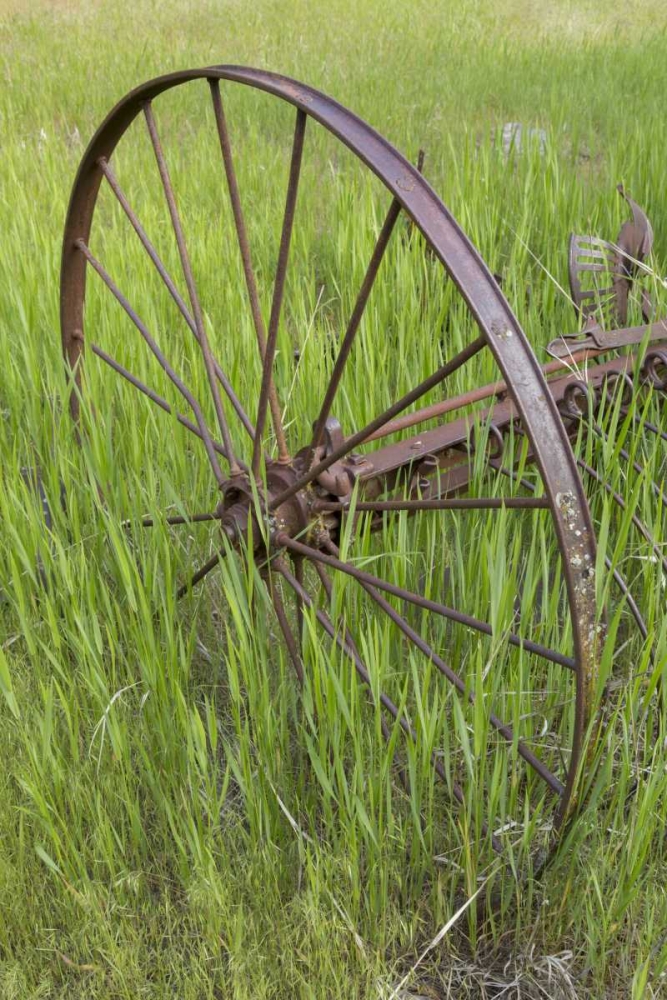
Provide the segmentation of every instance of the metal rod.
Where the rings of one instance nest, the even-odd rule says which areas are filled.
[[[297,623],[299,636],[299,646],[303,654],[303,606],[299,596],[295,594]],[[304,560],[298,556],[293,556],[293,564],[294,574],[299,584],[303,586],[304,582]]]
[[[311,509],[315,512],[322,511],[360,512],[405,511],[483,510],[518,509],[550,509],[549,499],[543,495],[538,497],[476,498],[454,498],[411,500],[371,501],[361,501],[357,503],[317,500],[313,502]]]
[[[304,680],[304,672],[298,645],[288,621],[281,595],[278,590],[274,587],[268,565],[267,564],[261,574],[270,596],[279,625],[284,637],[288,652],[296,674],[299,686],[303,688]]]
[[[198,402],[174,370],[143,322],[102,265],[93,255],[83,240],[77,240],[75,246],[80,251],[114,296],[139,331],[167,375],[189,404],[195,416],[211,464],[218,483],[221,485],[225,479],[217,459],[211,436]],[[225,457],[229,456],[225,449]]]
[[[273,566],[284,578],[301,599],[304,605],[314,610],[316,618],[330,637],[354,660],[357,671],[363,682],[372,690],[371,679],[367,670],[358,656],[354,654],[346,642],[338,633],[328,616],[322,611],[316,608],[310,594],[303,588],[289,571],[282,561],[274,560]],[[402,719],[398,709],[387,695],[380,693],[380,702],[399,723],[406,733],[416,740],[416,732],[406,720]],[[463,802],[463,797],[459,801]]]
[[[624,498],[589,465],[584,460],[577,458],[577,465],[604,488],[612,497],[616,503],[621,509],[626,510],[627,506]],[[658,560],[662,565],[664,571],[667,572],[667,558],[663,554],[660,547],[649,531],[645,524],[638,518],[636,514],[632,513],[631,518],[632,522],[640,533],[651,546]]]
[[[636,602],[625,580],[617,569],[612,567],[612,562],[610,558],[606,556],[604,561],[607,570],[611,572],[614,580],[624,596],[628,604],[631,613],[635,619],[637,625],[641,635],[645,641],[648,637],[648,628]],[[651,660],[654,661],[654,655],[651,651]]]
[[[218,423],[227,455],[231,474],[236,476],[240,471],[234,452],[230,434],[223,408],[216,377],[214,361],[204,324],[202,311],[196,287],[178,210],[165,158],[162,149],[150,101],[144,105],[144,113],[171,219],[197,332],[197,338],[203,357]]]
[[[498,381],[458,396],[452,397],[386,423],[367,437],[366,441],[377,440],[411,427],[488,398],[506,393],[509,387],[505,381]],[[588,349],[574,352],[566,358],[552,361],[540,367],[545,376],[567,368],[572,364],[593,358],[605,352],[601,350]]]
[[[316,562],[314,566],[331,607],[333,603],[333,590],[331,581],[329,577],[321,563]],[[406,794],[410,796],[410,785],[409,778],[405,769],[402,765],[399,765],[398,772],[399,778]],[[391,731],[383,715],[380,715],[380,721],[382,734],[385,741],[388,745],[391,737]],[[345,638],[352,652],[359,657],[358,649],[349,628],[345,627]],[[374,704],[375,702],[372,692],[370,693],[371,700]]]
[[[261,359],[263,363],[266,350],[266,336],[250,249],[233,159],[231,144],[219,88],[219,80],[209,80],[217,129],[235,225],[251,312]],[[289,458],[282,421],[280,404],[272,378],[269,391],[269,404],[278,448],[280,462],[287,462]]]
[[[367,669],[361,659],[337,632],[327,615],[318,609],[314,609],[316,618],[330,638],[352,659],[357,673],[363,683],[372,691],[371,679]],[[400,712],[395,704],[383,692],[379,692],[379,701],[415,744],[418,738],[416,731]],[[462,788],[454,781],[448,782],[446,773],[441,762],[433,751],[430,758],[434,771],[450,787],[455,798],[462,806],[466,803]],[[295,578],[279,560],[273,564],[300,597],[306,606],[314,608],[313,600],[305,589],[299,585]],[[491,838],[494,849],[500,853],[502,849],[502,845],[497,837],[492,834]],[[482,831],[487,832],[488,828],[485,823]]]
[[[631,465],[634,470],[639,476],[647,479],[655,495],[661,502],[663,506],[667,506],[667,497],[657,483],[651,478],[648,475],[646,467],[642,465],[631,457],[627,449],[620,447],[618,453],[625,461]],[[591,428],[599,439],[608,444],[610,443],[610,438],[600,426],[594,423],[588,421],[584,421],[585,425]],[[578,419],[583,420],[583,418]]]
[[[276,535],[275,543],[314,561],[319,561],[351,576],[359,582],[375,587],[398,598],[486,635],[493,636],[493,629],[488,623],[426,598],[384,580],[339,559],[333,555],[327,555],[314,548],[302,544],[281,532]],[[507,639],[509,643],[570,670],[576,670],[575,660],[558,652],[512,633],[507,633]]]
[[[487,345],[486,338],[482,335],[434,373],[359,431],[345,440],[340,446],[301,477],[272,501],[270,508],[274,509],[316,478],[333,464],[363,442],[370,434],[456,371]]]
[[[254,475],[258,477],[262,451],[262,440],[268,405],[284,289],[298,189],[307,116],[300,108],[297,112],[283,222],[279,250],[265,353],[263,360],[263,372],[255,425],[256,429],[251,468]],[[290,460],[288,455],[280,458],[281,462]]]
[[[194,337],[199,343],[199,337],[195,323],[184,301],[162,261],[123,192],[110,164],[103,156],[97,162],[114,194],[161,278]],[[217,360],[214,357],[214,368],[218,379],[250,437],[254,439],[254,429],[249,419]]]
[[[612,574],[614,580],[626,599],[631,613],[635,620],[643,639],[648,639],[648,630],[644,619],[635,600],[625,580],[618,570],[612,567],[611,559],[605,555],[605,566]],[[514,471],[502,466],[497,462],[491,462],[492,466],[504,475],[519,483],[532,492],[536,491],[535,485],[528,480],[518,477]],[[654,655],[652,651],[650,655],[652,663],[654,660]]]
[[[314,566],[328,600],[331,608],[333,607],[333,589],[331,581],[322,564],[315,561]],[[358,656],[358,650],[350,631],[342,622],[345,629],[346,640]],[[303,563],[303,557],[300,557],[302,561]]]
[[[519,477],[514,471],[501,464],[501,462],[496,459],[489,459],[489,466],[501,474],[509,478],[514,482],[527,489],[534,494],[536,493],[536,486],[529,480],[523,477]]]
[[[633,413],[633,422],[642,429],[646,429],[663,440],[667,442],[667,432],[661,430],[658,426],[647,420],[645,420]]]
[[[174,411],[170,404],[156,392],[146,385],[95,343],[91,343],[88,347],[93,353],[107,364],[115,371],[146,396],[165,412],[174,415],[180,424],[190,431],[201,440],[206,443],[200,429],[187,418],[177,411]],[[214,451],[226,458],[226,454],[222,446],[216,441],[211,439],[211,445]]]
[[[152,527],[156,525],[174,526],[197,523],[202,523],[221,520],[224,514],[212,513],[204,513],[187,516],[179,515],[170,516],[159,519],[155,519],[151,517],[143,517],[138,524],[142,527]],[[134,523],[130,518],[121,523],[123,527],[130,527]]]
[[[210,573],[218,564],[224,554],[222,551],[218,551],[196,572],[188,582],[180,587],[176,595],[176,600],[179,600]]]
[[[308,467],[311,463],[314,451],[320,445],[327,419],[352,347],[382,260],[401,210],[401,204],[394,198],[390,206],[373,251],[344,336],[336,360],[314,428],[312,440],[307,452],[304,464]]]
[[[467,690],[465,681],[455,673],[452,669],[381,595],[376,588],[363,582],[362,587],[390,618],[410,641],[423,653],[462,695],[466,696],[472,706],[476,700],[474,694]],[[563,794],[565,787],[534,753],[528,749],[518,737],[516,743],[517,751],[554,792],[559,796]],[[515,741],[515,734],[511,727],[503,722],[493,713],[489,713],[489,723],[511,743]],[[338,553],[337,547],[331,542],[326,544],[332,553]]]

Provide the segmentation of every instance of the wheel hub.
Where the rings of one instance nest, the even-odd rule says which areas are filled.
[[[318,593],[338,615],[328,570],[354,578],[374,610],[401,633],[410,653],[438,669],[470,705],[470,683],[455,672],[429,642],[448,641],[449,634],[422,618],[425,612],[486,636],[495,635],[485,607],[510,606],[490,585],[523,580],[523,533],[536,550],[535,590],[554,595],[555,630],[574,644],[573,658],[502,628],[502,641],[575,672],[574,710],[556,689],[553,710],[563,752],[553,756],[564,785],[497,716],[489,716],[494,727],[558,797],[555,824],[562,827],[574,802],[594,696],[599,647],[595,597],[586,566],[595,562],[594,533],[578,468],[600,483],[625,512],[625,500],[590,466],[574,456],[569,446],[589,416],[593,379],[571,390],[559,412],[557,394],[565,376],[546,383],[545,376],[610,345],[627,346],[648,333],[663,338],[664,325],[604,332],[595,322],[601,293],[613,293],[618,318],[627,305],[630,271],[619,276],[618,246],[636,263],[649,251],[653,231],[632,201],[633,221],[612,245],[593,237],[575,237],[570,248],[570,278],[575,304],[590,320],[584,333],[555,342],[555,366],[540,367],[491,273],[421,173],[357,117],[313,89],[270,73],[234,67],[209,67],[161,77],[132,92],[101,125],[84,156],[72,195],[63,244],[61,304],[62,345],[72,378],[71,411],[78,418],[85,330],[84,303],[87,273],[94,271],[158,363],[171,386],[187,403],[185,414],[90,338],[85,348],[201,442],[219,493],[216,511],[166,517],[169,525],[217,520],[233,549],[258,553],[257,564],[269,578],[267,562],[279,551],[292,559],[276,559],[267,591],[301,685],[305,680],[299,650],[304,606],[314,608],[314,621],[354,664],[360,679],[412,740],[418,735],[401,711],[378,688],[346,627],[328,617]],[[325,368],[330,368],[308,445],[292,457],[283,424],[286,408],[299,406],[295,374],[282,401],[278,379],[286,376],[287,366],[276,363],[281,322],[298,322],[297,312],[286,320],[283,307],[306,125],[310,116],[375,174],[391,199],[350,315],[334,315],[334,324],[313,322],[309,357],[318,356],[316,377],[310,387],[299,374],[308,413]],[[246,368],[246,337],[226,338],[220,360],[209,337],[217,324],[200,299],[154,105],[161,93],[195,79],[208,82],[262,374],[254,411],[248,415],[225,371],[243,374],[244,394],[251,398],[254,363]],[[282,228],[268,324],[262,316],[261,295],[237,182],[223,99],[231,85],[250,87],[294,106],[296,114]],[[416,243],[459,289],[480,332],[464,346],[441,342],[447,360],[431,352],[432,331],[419,321],[404,352],[390,331],[399,315],[397,302],[376,300],[375,330],[383,337],[382,350],[363,353],[359,332],[382,261],[402,211],[408,215],[407,242],[416,232],[414,280],[425,279]],[[207,381],[197,380],[197,395],[182,379],[180,332],[176,340],[177,364],[172,368],[166,331],[157,338],[89,244],[98,193],[103,184],[115,197],[199,347]],[[160,177],[159,203],[169,215],[188,295],[183,299],[123,190],[109,160],[134,119],[143,115]],[[513,543],[513,559],[492,559],[494,574],[476,573],[487,534],[451,525],[453,544],[468,560],[455,587],[437,579],[438,530],[431,516],[415,534],[416,554],[405,549],[404,519],[384,514],[456,510],[507,510],[508,528],[488,537]],[[338,546],[342,518],[378,531],[378,573],[394,574],[390,552],[406,556],[395,569],[416,591],[359,568]],[[451,396],[442,387],[447,379],[480,376],[475,357],[488,348],[497,369],[494,383]],[[381,412],[368,400],[372,420],[356,427],[357,395],[382,382],[390,396]],[[513,529],[510,510],[545,509],[552,533],[543,537],[535,522]],[[457,497],[492,469],[494,491],[503,473],[509,486],[495,497]],[[438,602],[438,589],[474,601],[481,619]],[[647,373],[655,389],[665,389],[665,352],[654,352]],[[217,550],[176,595],[182,597],[211,572],[224,554]],[[430,746],[432,765],[461,803],[467,800]],[[607,377],[624,373],[625,357],[595,371],[602,392]],[[652,546],[656,563],[667,568],[658,543],[635,514],[632,522]],[[610,270],[615,277],[610,288],[588,290],[581,282]],[[347,438],[331,413],[345,393],[349,423]],[[519,475],[525,461],[537,464],[543,491]],[[449,414],[459,415],[406,439],[401,432]],[[352,450],[400,433],[401,439],[361,455]],[[283,589],[294,594],[296,628],[282,602]],[[549,545],[562,559],[559,577],[543,554]],[[444,397],[415,411],[412,406],[435,389]],[[263,459],[269,426],[278,461]],[[614,577],[631,608],[629,589],[615,571]],[[491,424],[476,444],[471,428]],[[199,389],[208,385],[208,406],[200,406]],[[401,612],[406,604],[422,610],[407,619]],[[537,495],[515,496],[509,482]],[[635,606],[633,612],[644,637],[649,633]],[[131,288],[144,289],[144,281],[127,275]],[[525,620],[552,630],[536,613]],[[517,678],[533,674],[523,660]],[[665,436],[658,424],[645,424],[659,437]],[[472,409],[489,398],[488,410]],[[457,640],[453,648],[469,663]],[[348,296],[335,293],[342,309]],[[349,376],[354,351],[357,373]],[[400,610],[383,593],[401,602]]]
[[[265,468],[265,483],[253,483],[249,474],[242,473],[227,480],[222,486],[223,498],[216,511],[221,521],[221,528],[233,545],[238,547],[243,539],[250,543],[255,551],[271,548],[276,537],[281,534],[319,546],[322,537],[336,536],[341,516],[316,507],[323,500],[345,501],[350,498],[357,478],[371,466],[359,453],[352,452],[343,460],[335,462],[305,488],[297,491],[282,502],[275,504],[304,475],[310,464],[316,464],[334,452],[345,441],[342,429],[336,417],[329,417],[325,424],[322,444],[312,451],[307,448],[301,450],[287,463],[280,461],[267,461]]]
[[[227,481],[223,487],[223,497],[215,513],[220,517],[220,527],[235,548],[245,542],[251,545],[256,552],[272,547],[272,540],[279,532],[294,537],[308,535],[308,528],[315,515],[311,515],[312,491],[299,490],[278,506],[274,506],[276,499],[294,484],[302,471],[294,461],[287,465],[276,462],[267,462],[265,484],[254,484],[248,475],[243,474]]]

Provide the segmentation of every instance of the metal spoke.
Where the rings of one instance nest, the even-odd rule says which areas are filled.
[[[607,493],[611,496],[616,504],[623,510],[627,510],[627,505],[623,497],[586,462],[580,458],[576,458],[577,465],[604,488]],[[631,520],[639,532],[651,546],[655,555],[662,566],[664,571],[667,572],[667,558],[663,553],[660,546],[653,537],[647,527],[636,514],[632,513]]]
[[[188,582],[180,587],[176,595],[176,601],[180,600],[183,596],[191,590],[213,570],[218,564],[225,553],[219,550],[196,572]]]
[[[325,511],[380,512],[387,511],[406,512],[460,510],[547,509],[551,506],[546,496],[532,497],[484,498],[440,498],[417,500],[363,501],[357,503],[317,500],[311,507],[314,512]]]
[[[473,692],[467,692],[466,683],[449,666],[386,600],[375,587],[362,582],[362,587],[403,633],[434,665],[467,700],[472,705],[476,701]],[[518,737],[516,743],[517,751],[545,782],[551,790],[559,796],[563,794],[565,787],[546,766]],[[489,723],[511,743],[515,740],[515,733],[508,724],[504,723],[493,713],[489,713]],[[334,544],[329,542],[328,546],[332,552],[339,552]]]
[[[333,605],[333,589],[331,581],[322,564],[317,562],[313,564],[323,588],[331,609]],[[351,649],[358,655],[358,650],[351,633],[348,627],[343,624],[345,631],[345,638]],[[304,557],[300,557],[302,562]]]
[[[633,422],[642,429],[646,429],[663,440],[667,442],[667,432],[661,430],[658,426],[653,423],[643,419],[635,414],[632,415]]]
[[[335,449],[324,459],[313,467],[271,502],[272,509],[280,505],[305,486],[336,462],[366,440],[372,433],[460,368],[485,347],[487,342],[484,336],[480,336],[447,363],[359,431],[345,440],[342,445]]]
[[[627,601],[629,609],[635,620],[641,635],[644,639],[648,639],[648,628],[636,602],[633,597],[625,579],[617,569],[612,567],[612,560],[605,555],[605,565],[607,569],[611,573],[614,580]],[[501,466],[499,462],[490,462],[495,469],[534,493],[536,489],[535,485],[528,480],[520,478],[511,469]],[[653,663],[655,653],[651,652],[650,656]]]
[[[193,412],[212,467],[218,483],[222,484],[225,479],[216,456],[212,438],[197,400],[176,373],[144,324],[103,266],[93,255],[83,240],[76,240],[75,247],[80,251],[114,296],[134,324],[170,379],[189,404]],[[225,448],[225,457],[229,457]]]
[[[256,281],[234,165],[228,130],[218,80],[209,80],[218,134],[238,241],[254,327],[262,363],[266,352],[266,333],[260,305]],[[282,422],[280,405],[272,377],[269,388],[269,405],[279,453],[279,461],[287,462],[289,458]]]
[[[92,352],[164,411],[170,414],[174,414],[179,423],[191,432],[206,444],[206,439],[198,427],[177,411],[173,411],[172,407],[166,400],[136,377],[100,347],[93,343],[88,346]],[[211,440],[212,449],[226,459],[226,454],[223,448],[218,442]]]
[[[138,522],[141,527],[152,527],[156,525],[175,526],[188,524],[203,523],[222,520],[223,514],[214,513],[203,513],[186,516],[182,515],[169,516],[162,518],[144,517]],[[123,527],[130,527],[135,523],[129,519],[121,523]]]
[[[612,562],[609,557],[605,557],[605,565],[607,570],[611,572],[615,582],[626,599],[629,609],[635,620],[640,633],[645,641],[648,637],[648,629],[646,623],[632,594],[628,586],[626,581],[617,569],[612,567]],[[654,652],[651,650],[650,655],[651,661],[654,662]]]
[[[266,418],[281,311],[299,181],[307,115],[299,109],[297,112],[284,214],[266,345],[263,361],[263,374],[256,419],[256,430],[251,467],[254,475],[258,477],[262,451],[262,440]]]
[[[447,606],[428,599],[384,580],[339,559],[334,555],[327,555],[317,549],[302,544],[280,532],[276,537],[276,543],[313,561],[319,561],[352,577],[362,584],[371,586],[416,606],[486,635],[493,636],[493,629],[488,623]],[[574,660],[550,648],[521,637],[513,633],[506,633],[507,642],[572,671],[576,671],[576,664]]]
[[[381,263],[392,233],[401,210],[400,204],[395,198],[391,204],[375,246],[343,339],[339,351],[329,383],[327,387],[318,417],[315,423],[312,440],[305,459],[306,468],[310,465],[315,449],[320,445],[326,422],[357,332]]]
[[[451,397],[394,420],[388,422],[369,435],[365,440],[370,441],[383,438],[421,423],[426,422],[494,396],[499,397],[507,393],[508,386],[505,381],[501,380],[494,383],[471,390],[459,396]],[[567,358],[560,358],[541,366],[542,373],[546,376],[562,370],[569,364],[578,363],[603,352],[598,350],[587,348],[572,352]]]
[[[220,396],[213,357],[204,324],[202,311],[193,275],[184,235],[168,170],[159,138],[151,104],[147,102],[144,106],[144,113],[171,219],[186,284],[190,300],[197,333],[197,339],[202,353],[219,426],[232,475],[238,474],[240,469],[235,457],[232,443]]]
[[[314,566],[331,607],[333,603],[333,589],[331,581],[323,566],[319,563],[315,563]],[[399,765],[398,772],[399,778],[406,794],[410,796],[410,784],[408,775],[404,767]],[[345,639],[351,650],[355,656],[359,656],[358,649],[351,632],[349,628],[345,627]],[[391,731],[383,715],[380,715],[380,721],[382,734],[385,741],[388,745],[391,737]]]
[[[505,466],[497,459],[489,459],[489,466],[515,483],[529,490],[532,494],[536,494],[536,487],[534,483],[524,477],[520,477],[511,469]]]
[[[298,595],[295,595],[296,607],[296,611],[300,649],[303,651],[303,605]],[[295,578],[300,585],[304,586],[304,561],[302,557],[294,555],[292,560]]]
[[[637,461],[632,459],[630,455],[626,449],[620,448],[618,453],[623,459],[631,464],[635,472],[641,477],[647,480],[656,498],[659,499],[663,506],[667,507],[667,497],[659,485],[648,474],[647,468]],[[606,436],[604,440],[609,440]]]
[[[336,629],[326,613],[316,608],[312,597],[290,572],[282,560],[276,559],[272,564],[274,569],[281,574],[294,591],[298,595],[305,606],[313,609],[316,618],[330,637],[354,660],[357,672],[365,684],[372,690],[371,679],[369,673],[357,654],[353,652],[352,648]],[[416,740],[416,732],[413,728],[400,714],[398,709],[387,695],[380,693],[380,702],[400,724],[404,731]],[[459,801],[463,802],[462,796]]]
[[[352,659],[357,673],[364,685],[372,691],[372,684],[369,672],[358,654],[338,632],[327,615],[314,607],[314,603],[311,597],[288,570],[281,561],[277,560],[274,565],[292,588],[299,595],[306,606],[314,609],[315,617],[332,640]],[[380,704],[394,719],[405,733],[416,743],[418,739],[417,732],[387,695],[380,691],[379,696]],[[432,751],[430,758],[434,770],[439,777],[449,786],[444,768],[436,753]],[[465,805],[465,799],[461,786],[451,779],[451,788],[453,796],[461,805]],[[492,834],[491,838],[494,849],[498,852],[502,852],[502,846],[498,838]],[[483,827],[484,834],[488,831],[486,822]]]
[[[304,672],[298,644],[290,626],[282,599],[278,590],[274,585],[269,568],[267,565],[261,574],[273,605],[275,613],[287,647],[288,652],[301,688],[304,683]]]
[[[199,337],[195,323],[183,299],[149,238],[123,192],[109,162],[104,158],[100,158],[97,162],[113,192],[152,262],[184,319],[195,338],[199,343]],[[214,368],[217,377],[238,416],[250,437],[254,439],[254,429],[249,419],[217,360],[214,357]]]
[[[646,467],[634,460],[626,449],[621,447],[617,452],[627,463],[631,464],[633,469],[639,476],[647,479],[655,496],[660,500],[663,506],[667,506],[667,497],[658,484],[648,475]],[[599,439],[606,443],[610,443],[610,438],[598,424],[588,424]]]

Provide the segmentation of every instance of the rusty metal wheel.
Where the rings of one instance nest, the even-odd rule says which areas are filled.
[[[512,826],[538,818],[548,840],[570,815],[577,795],[596,686],[599,628],[595,597],[595,540],[585,496],[559,410],[518,321],[476,250],[416,167],[359,118],[316,90],[269,72],[223,66],[170,74],[139,87],[119,103],[93,137],[76,177],[64,235],[61,300],[62,348],[75,384],[70,403],[74,419],[90,392],[90,376],[82,380],[83,348],[163,412],[170,435],[182,432],[201,451],[188,450],[187,466],[208,478],[210,503],[197,513],[185,482],[178,497],[182,512],[164,519],[169,525],[214,522],[216,551],[181,588],[181,595],[210,577],[223,555],[254,553],[300,685],[307,682],[309,637],[315,627],[351,662],[383,718],[382,732],[403,729],[410,747],[421,744],[450,796],[474,811],[477,831],[500,849]],[[325,186],[328,163],[339,192],[349,180],[347,224],[377,235],[345,321],[343,293],[326,320],[297,330],[295,303],[314,289],[310,252],[296,239],[304,197],[321,221],[315,236],[323,240],[328,218],[319,190]],[[272,100],[260,151],[268,157],[272,185],[289,163],[268,319],[262,313],[272,198],[263,203],[254,238],[237,176],[227,113],[234,100],[261,101]],[[226,203],[206,203],[195,218],[179,187],[197,113],[210,124]],[[136,277],[123,258],[128,241],[137,240],[172,312],[150,300],[130,303],[121,287]],[[123,164],[140,203],[157,190],[164,214],[152,231],[173,231],[172,260],[151,241],[123,180]],[[370,322],[380,286],[393,302],[381,320],[400,314],[401,303],[420,281],[419,306],[401,334]],[[216,318],[215,301],[222,283],[233,284],[239,311]],[[493,772],[510,772],[511,802],[507,808],[492,800]],[[277,123],[291,114],[291,153],[283,162]],[[198,284],[204,252],[225,260],[205,277],[206,302]],[[94,400],[98,420],[122,422],[122,406],[110,417],[110,396]],[[143,381],[150,361],[167,386],[160,393]],[[378,365],[362,347],[364,335],[383,345]],[[372,210],[361,209],[353,199],[372,187]],[[494,407],[485,410],[484,381],[494,383]],[[192,244],[185,235],[198,223],[211,227]],[[377,401],[364,388],[376,364]],[[164,121],[176,128],[176,142],[163,143]],[[162,113],[163,100],[187,91],[187,96]],[[317,153],[314,173],[306,166],[309,141]],[[145,144],[146,154],[122,151],[133,140]],[[410,284],[400,287],[398,266],[409,269]],[[372,213],[384,203],[381,226]],[[196,151],[194,166],[210,160]],[[190,412],[177,411],[177,395]]]

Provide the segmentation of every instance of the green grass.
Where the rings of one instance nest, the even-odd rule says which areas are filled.
[[[350,626],[373,681],[405,709],[421,738],[413,745],[394,727],[385,746],[379,717],[343,655],[305,614],[306,690],[299,696],[256,565],[228,556],[208,587],[175,604],[178,583],[213,552],[220,535],[208,527],[127,531],[122,520],[140,514],[210,510],[218,498],[199,442],[89,357],[85,372],[98,417],[85,410],[84,446],[77,445],[68,416],[58,328],[59,245],[69,192],[84,145],[111,106],[131,87],[166,70],[224,62],[276,69],[320,88],[365,118],[411,158],[426,149],[426,175],[494,269],[541,361],[550,338],[577,325],[565,295],[568,234],[574,229],[613,238],[627,210],[613,189],[621,181],[655,223],[652,293],[664,312],[667,234],[664,198],[665,12],[656,0],[632,12],[620,3],[382,4],[231,3],[37,4],[11,0],[2,7],[0,335],[3,351],[0,392],[0,997],[592,997],[659,997],[667,993],[666,722],[661,690],[667,657],[664,574],[630,521],[635,512],[664,547],[666,513],[649,484],[666,482],[665,444],[636,432],[633,416],[665,423],[664,397],[642,395],[627,417],[613,399],[601,417],[610,438],[580,441],[578,449],[627,499],[624,513],[588,481],[600,546],[596,582],[610,622],[598,693],[610,682],[585,802],[550,866],[538,876],[533,853],[548,838],[550,814],[543,790],[488,728],[491,705],[559,768],[572,727],[572,679],[506,644],[517,610],[531,637],[569,653],[571,637],[550,522],[541,512],[389,519],[379,535],[345,539],[351,559],[371,572],[493,621],[495,639],[479,638],[417,612],[400,610],[484,697],[465,706],[351,580],[336,578],[332,615]],[[331,369],[333,353],[388,206],[388,194],[333,140],[309,124],[276,368],[291,444],[303,446]],[[155,105],[212,340],[250,414],[260,375],[205,82],[166,96]],[[441,270],[399,223],[334,408],[348,434],[470,341],[474,327]],[[264,96],[233,91],[227,109],[265,314],[276,260],[293,116]],[[103,191],[90,244],[203,399],[205,374],[172,306],[108,191]],[[180,273],[148,141],[137,122],[114,160],[117,174],[172,274]],[[86,333],[176,403],[132,327],[90,276]],[[511,120],[547,130],[547,151],[502,158],[498,129]],[[603,567],[606,554],[630,582],[650,629],[644,644]],[[46,532],[39,501],[19,473],[39,464],[55,522]],[[446,387],[454,393],[496,377],[487,353]],[[458,809],[428,763],[433,750],[466,793]],[[484,474],[481,449],[476,489],[511,494],[511,483]],[[491,815],[507,850],[498,858],[481,828]],[[618,451],[621,446],[648,469],[638,478]],[[400,771],[409,775],[413,795],[401,791]]]

